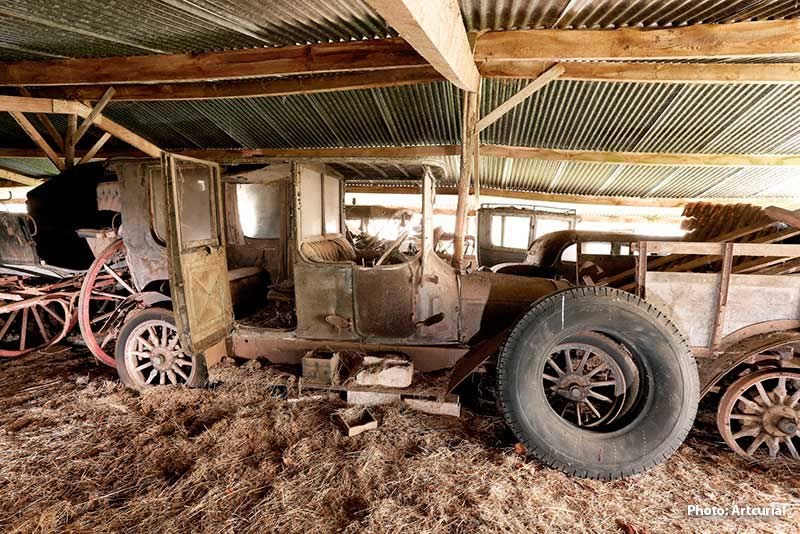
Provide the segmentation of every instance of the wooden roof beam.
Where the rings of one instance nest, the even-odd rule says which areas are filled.
[[[56,167],[61,171],[66,169],[65,163],[30,122],[21,111],[13,110],[7,110],[22,129]]]
[[[673,153],[617,152],[548,149],[485,144],[480,147],[480,155],[506,158],[636,165],[651,165],[705,167],[711,166],[724,167],[800,167],[800,154],[703,154]],[[257,158],[323,158],[380,159],[431,158],[460,155],[461,145],[429,145],[425,146],[318,148],[310,149],[278,149],[268,148],[246,149],[197,149],[177,150],[176,153],[198,158],[222,161],[230,161]],[[0,148],[0,158],[42,158],[41,152],[32,149]],[[117,150],[108,157],[143,157],[143,152],[130,150],[121,151]],[[76,151],[76,157],[87,152]],[[0,109],[2,109],[2,97],[0,97]]]
[[[422,57],[447,79],[461,89],[470,92],[477,92],[480,84],[480,76],[475,66],[471,49],[458,2],[454,0],[366,0]]]
[[[678,28],[652,29],[623,28],[612,30],[555,30],[551,29],[490,32],[480,35],[476,44],[475,55],[476,61],[519,60],[542,60],[559,61],[582,60],[613,60],[698,59],[720,57],[757,57],[800,56],[800,19],[785,20],[693,25]]]
[[[427,66],[426,60],[401,38],[355,41],[274,48],[247,49],[197,54],[178,54],[36,61],[0,62],[0,86],[33,86],[98,84],[165,83],[244,79],[248,78],[394,69],[398,68]]]
[[[181,83],[169,84],[130,84],[114,85],[115,92],[114,101],[202,100],[250,97],[284,96],[299,94],[311,94],[347,90],[367,89],[400,86],[440,81],[445,79],[431,66],[419,66],[369,72],[351,72],[312,77],[280,78],[265,78],[246,80],[229,80],[214,82]],[[85,101],[99,101],[108,89],[108,85],[64,85],[37,87],[35,93],[38,97]]]

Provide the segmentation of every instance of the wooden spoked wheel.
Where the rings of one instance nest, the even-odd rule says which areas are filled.
[[[86,273],[81,289],[78,302],[78,322],[82,336],[90,352],[100,361],[110,366],[115,367],[114,347],[122,322],[129,311],[137,307],[137,302],[131,298],[136,292],[126,263],[126,249],[122,240],[117,240],[100,253]]]
[[[72,309],[68,296],[56,295],[47,295],[28,299],[4,305],[0,309],[0,357],[17,357],[38,350],[42,349],[63,339],[74,324]]]
[[[768,369],[743,376],[729,386],[719,403],[717,418],[718,429],[726,443],[738,454],[745,457],[753,457],[765,452],[772,458],[779,456],[786,456],[800,461],[798,450],[800,446],[800,371],[793,369]]]

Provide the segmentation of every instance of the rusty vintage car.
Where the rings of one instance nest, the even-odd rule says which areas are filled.
[[[363,255],[344,231],[344,177],[354,163],[307,161],[270,162],[257,168],[221,168],[216,164],[165,153],[160,160],[116,160],[86,171],[102,175],[103,188],[117,188],[118,204],[110,219],[120,239],[98,254],[81,288],[88,309],[100,311],[79,320],[88,346],[99,359],[114,364],[123,383],[135,388],[175,384],[203,386],[209,367],[226,355],[297,365],[309,350],[399,355],[410,360],[419,373],[444,374],[445,380],[425,387],[389,388],[392,393],[445,401],[478,369],[496,375],[497,397],[506,421],[531,454],[566,472],[584,477],[615,478],[638,473],[664,460],[680,445],[692,424],[698,400],[698,377],[694,360],[681,333],[666,316],[636,295],[604,287],[572,287],[566,281],[455,269],[436,254],[432,221],[435,182],[444,172],[435,162],[402,163],[406,174],[421,182],[421,225],[402,229],[394,240],[384,242],[380,254]],[[368,386],[366,391],[381,392],[381,387]]]

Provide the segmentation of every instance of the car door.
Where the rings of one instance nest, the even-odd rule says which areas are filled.
[[[184,345],[191,353],[201,353],[223,341],[231,331],[233,319],[230,290],[228,281],[219,166],[211,162],[165,153],[162,157],[162,170],[166,187],[167,213],[167,240],[172,299],[178,328]]]

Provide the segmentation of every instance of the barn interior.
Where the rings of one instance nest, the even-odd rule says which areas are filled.
[[[342,334],[354,326],[398,352],[397,313],[384,320],[383,307],[401,309],[404,297],[389,293],[351,321],[338,312],[324,317],[332,334],[321,334],[303,303],[330,290],[304,272],[351,262],[355,291],[380,288],[382,280],[359,286],[358,275],[382,266],[431,265],[427,253],[464,275],[518,275],[582,287],[606,287],[657,300],[669,307],[696,359],[713,358],[734,326],[780,319],[780,332],[760,332],[762,344],[737,348],[750,365],[767,352],[800,388],[796,357],[800,347],[800,186],[800,7],[795,0],[533,0],[318,0],[257,2],[252,0],[10,0],[0,5],[0,216],[9,244],[0,243],[0,529],[11,532],[52,531],[335,531],[514,532],[540,530],[651,532],[674,530],[727,532],[796,531],[800,516],[789,504],[768,518],[700,517],[686,507],[770,506],[799,500],[796,415],[778,420],[784,429],[737,452],[735,431],[721,432],[718,406],[732,380],[713,364],[701,373],[703,401],[687,441],[670,460],[635,478],[611,482],[574,479],[531,457],[494,407],[493,381],[438,374],[418,390],[472,388],[480,400],[459,404],[460,418],[414,412],[405,402],[369,407],[379,427],[351,438],[330,422],[349,409],[342,384],[304,388],[293,365],[324,338],[330,353],[353,350],[365,340]],[[107,330],[83,335],[78,300],[84,275],[171,296],[160,278],[119,278],[113,253],[91,275],[91,266],[112,237],[135,235],[120,219],[126,204],[171,209],[157,165],[180,169],[180,162],[207,162],[220,181],[222,263],[230,284],[236,357],[230,354],[210,369],[208,387],[128,390],[91,347],[114,354]],[[139,265],[164,257],[166,218],[141,231]],[[485,328],[461,340],[459,350],[437,349],[442,362],[463,359],[469,342],[490,342],[499,332]],[[731,279],[746,275],[780,280],[775,287],[728,295]],[[431,311],[408,326],[443,333],[448,322]],[[147,195],[134,198],[124,184],[122,170],[146,184]],[[719,290],[674,282],[673,275],[702,277]],[[307,169],[319,170],[319,190],[305,189]],[[280,342],[280,357],[266,358],[259,347]],[[109,322],[117,316],[95,303],[91,311]],[[58,335],[42,325],[46,313],[58,319]],[[12,334],[19,320],[39,338]],[[426,359],[410,348],[408,358],[419,368]],[[755,311],[736,313],[738,303],[749,299]],[[315,343],[287,341],[310,331]],[[489,353],[464,373],[482,371]],[[21,303],[33,298],[30,320]]]

